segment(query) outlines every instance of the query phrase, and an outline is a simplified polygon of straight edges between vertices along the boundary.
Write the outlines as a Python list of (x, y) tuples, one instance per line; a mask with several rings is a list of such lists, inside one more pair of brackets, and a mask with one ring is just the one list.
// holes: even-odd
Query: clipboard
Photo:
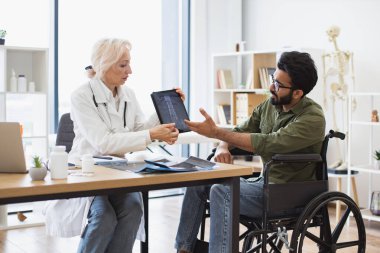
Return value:
[(180, 133), (191, 131), (184, 122), (185, 119), (189, 120), (189, 117), (183, 102), (179, 94), (173, 88), (172, 90), (168, 90), (156, 92), (151, 93), (151, 97), (156, 111), (159, 118), (161, 124), (171, 123), (175, 123), (176, 127)]

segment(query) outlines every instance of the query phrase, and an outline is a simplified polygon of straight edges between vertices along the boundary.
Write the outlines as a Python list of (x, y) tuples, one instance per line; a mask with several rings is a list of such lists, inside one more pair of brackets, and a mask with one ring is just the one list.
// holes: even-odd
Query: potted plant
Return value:
[(380, 169), (380, 150), (375, 150), (373, 157), (375, 158), (376, 164), (376, 168), (379, 169)]
[(6, 30), (0, 30), (0, 45), (4, 45), (5, 44), (5, 40)]
[(47, 169), (46, 168), (42, 162), (41, 158), (38, 156), (33, 156), (33, 161), (32, 159), (33, 168), (32, 166), (29, 170), (29, 174), (33, 181), (34, 180), (44, 180), (45, 177), (47, 173)]

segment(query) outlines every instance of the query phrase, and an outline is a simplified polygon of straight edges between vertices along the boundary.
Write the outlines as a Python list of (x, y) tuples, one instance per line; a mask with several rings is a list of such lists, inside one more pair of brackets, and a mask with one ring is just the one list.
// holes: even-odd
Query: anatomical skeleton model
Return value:
[[(332, 122), (334, 130), (347, 133), (348, 112), (349, 108), (348, 109), (349, 90), (354, 90), (355, 84), (353, 57), (353, 53), (348, 51), (341, 51), (338, 47), (336, 40), (340, 33), (340, 28), (336, 26), (332, 26), (327, 30), (327, 34), (334, 47), (334, 51), (323, 55), (323, 74), (324, 106), (327, 110), (328, 105), (327, 94), (330, 94), (330, 98), (332, 106)], [(347, 170), (346, 156), (347, 150), (341, 151), (340, 145), (337, 141), (338, 152), (339, 156), (338, 160), (328, 166), (337, 170)], [(339, 129), (337, 121), (337, 111), (336, 104), (342, 105), (342, 109), (337, 109), (340, 111), (339, 116), (341, 117), (342, 129)], [(352, 101), (353, 111), (356, 107), (356, 101)], [(343, 146), (347, 147), (346, 142)], [(326, 88), (330, 90), (327, 93)]]

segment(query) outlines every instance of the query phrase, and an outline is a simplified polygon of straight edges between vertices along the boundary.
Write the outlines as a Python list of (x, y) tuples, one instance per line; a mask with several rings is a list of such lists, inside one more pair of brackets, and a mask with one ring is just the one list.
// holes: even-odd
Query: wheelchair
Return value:
[[(324, 138), (321, 154), (276, 154), (264, 166), (264, 196), (262, 218), (253, 218), (240, 215), (240, 223), (246, 227), (246, 231), (238, 237), (242, 242), (242, 253), (265, 252), (280, 252), (285, 247), (288, 252), (312, 252), (328, 253), (341, 252), (353, 252), (364, 253), (366, 245), (366, 236), (364, 223), (359, 209), (355, 202), (343, 192), (328, 192), (328, 180), (326, 156), (329, 139), (334, 138), (345, 139), (345, 134), (331, 130)], [(280, 184), (269, 183), (269, 173), (272, 165), (282, 163), (316, 163), (316, 181), (290, 182)], [(336, 201), (341, 201), (346, 207), (344, 213), (336, 223), (330, 221), (328, 206)], [(343, 229), (350, 216), (353, 220), (349, 237), (344, 233)], [(231, 155), (249, 155), (241, 150), (231, 150)], [(201, 228), (201, 241), (204, 236), (204, 219)], [(204, 218), (209, 217), (209, 205), (207, 205)], [(288, 231), (292, 231), (290, 242), (288, 236)], [(208, 158), (209, 160), (214, 156), (215, 150)]]

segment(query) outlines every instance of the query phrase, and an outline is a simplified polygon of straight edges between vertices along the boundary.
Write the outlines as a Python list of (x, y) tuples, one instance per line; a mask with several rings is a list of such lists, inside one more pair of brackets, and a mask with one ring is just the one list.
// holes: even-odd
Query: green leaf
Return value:
[(377, 160), (380, 160), (380, 150), (375, 150), (373, 157)]
[(32, 159), (33, 157), (32, 163), (34, 167), (38, 168), (42, 168), (42, 161), (40, 157), (38, 156), (33, 156)]

